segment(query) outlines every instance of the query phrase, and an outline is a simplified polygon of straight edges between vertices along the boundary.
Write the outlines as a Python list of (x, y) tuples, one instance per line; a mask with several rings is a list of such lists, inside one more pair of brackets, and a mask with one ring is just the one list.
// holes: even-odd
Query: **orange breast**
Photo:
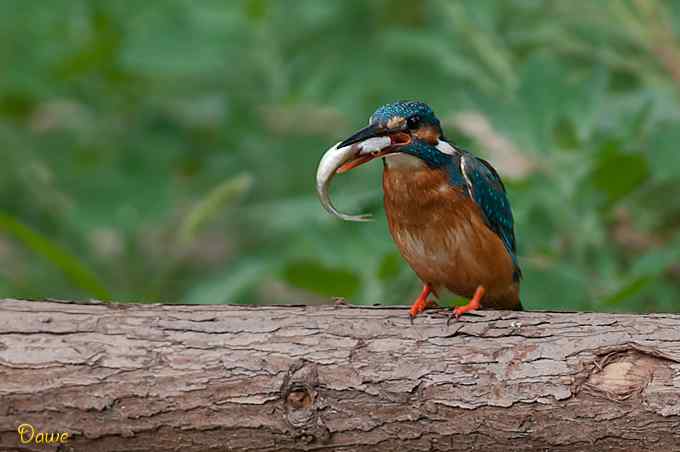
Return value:
[(423, 282), (431, 284), (437, 292), (444, 288), (460, 296), (471, 297), (478, 286), (483, 285), (488, 293), (482, 301), (482, 307), (511, 308), (519, 304), (518, 285), (513, 279), (513, 267), (512, 260), (499, 237), (487, 227), (478, 206), (462, 191), (450, 185), (445, 171), (426, 169), (394, 169), (386, 167), (383, 176), (384, 200), (386, 213), (391, 234), (403, 257)]

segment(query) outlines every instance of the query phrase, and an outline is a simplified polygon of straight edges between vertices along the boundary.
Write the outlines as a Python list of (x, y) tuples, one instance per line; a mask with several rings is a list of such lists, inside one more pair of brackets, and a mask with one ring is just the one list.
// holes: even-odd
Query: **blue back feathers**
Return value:
[(506, 194), (505, 188), (499, 176), (490, 163), (465, 151), (461, 157), (464, 161), (465, 174), (470, 181), (469, 188), (470, 195), (483, 212), (487, 225), (499, 236), (512, 259), (515, 268), (513, 276), (515, 280), (519, 280), (522, 275), (518, 262), (516, 252), (516, 243), (514, 231), (514, 222), (510, 204)]

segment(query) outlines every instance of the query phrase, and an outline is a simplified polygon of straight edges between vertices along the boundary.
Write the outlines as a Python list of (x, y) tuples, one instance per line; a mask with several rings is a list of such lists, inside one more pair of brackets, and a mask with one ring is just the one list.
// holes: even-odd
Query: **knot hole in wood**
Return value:
[(325, 443), (330, 439), (330, 433), (319, 413), (319, 394), (316, 389), (319, 383), (317, 367), (315, 363), (304, 360), (293, 362), (284, 378), (281, 390), (281, 396), (284, 406), (285, 417), (288, 424), (292, 429), (292, 435), (306, 443), (318, 442)]

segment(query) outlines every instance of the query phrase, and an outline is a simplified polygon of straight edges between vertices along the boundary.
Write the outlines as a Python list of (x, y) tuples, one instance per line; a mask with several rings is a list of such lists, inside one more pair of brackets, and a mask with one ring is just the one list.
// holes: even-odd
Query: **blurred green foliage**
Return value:
[(331, 296), (349, 297), (354, 303), (408, 303), (418, 292), (418, 281), (396, 253), (382, 213), (379, 163), (335, 180), (334, 200), (343, 210), (373, 212), (377, 221), (366, 224), (343, 223), (324, 213), (313, 190), (315, 167), (324, 150), (363, 124), (377, 106), (399, 99), (420, 99), (429, 103), (443, 120), (448, 138), (491, 160), (505, 177), (515, 213), (521, 263), (524, 269), (523, 304), (530, 309), (680, 311), (680, 110), (677, 103), (680, 92), (680, 2), (653, 0), (570, 2), (559, 0), (379, 1), (169, 0), (158, 2), (63, 0), (0, 3), (0, 196), (0, 297), (95, 297), (138, 302), (240, 303), (323, 302)]

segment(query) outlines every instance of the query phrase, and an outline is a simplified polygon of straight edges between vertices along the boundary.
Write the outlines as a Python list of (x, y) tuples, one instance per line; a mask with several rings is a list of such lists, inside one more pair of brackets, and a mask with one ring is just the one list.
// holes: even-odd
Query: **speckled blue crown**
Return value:
[(398, 101), (393, 103), (387, 104), (380, 107), (374, 112), (369, 121), (371, 123), (387, 123), (392, 117), (399, 117), (408, 118), (415, 115), (419, 115), (423, 122), (435, 125), (439, 125), (439, 122), (431, 108), (423, 102), (417, 101)]

